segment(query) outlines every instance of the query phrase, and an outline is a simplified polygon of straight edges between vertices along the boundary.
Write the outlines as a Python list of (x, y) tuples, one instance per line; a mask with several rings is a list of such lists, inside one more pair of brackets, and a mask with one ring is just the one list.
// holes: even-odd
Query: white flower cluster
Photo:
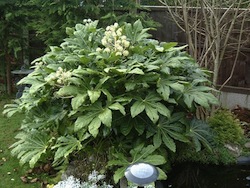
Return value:
[(72, 76), (72, 72), (71, 71), (67, 71), (63, 69), (61, 68), (63, 67), (59, 67), (57, 71), (54, 73), (52, 73), (45, 78), (45, 82), (46, 81), (51, 84), (55, 83), (56, 81), (56, 83), (62, 85), (60, 84), (64, 84), (67, 83), (68, 79)]
[(35, 70), (37, 70), (41, 68), (45, 63), (41, 61), (40, 62), (36, 62), (35, 65)]
[(105, 47), (104, 49), (100, 48), (97, 48), (96, 51), (98, 52), (103, 51), (108, 53), (113, 52), (115, 52), (115, 55), (118, 56), (122, 56), (120, 55), (127, 56), (129, 55), (129, 51), (127, 50), (130, 45), (130, 42), (128, 41), (126, 36), (122, 34), (123, 29), (119, 27), (118, 23), (114, 23), (114, 25), (107, 26), (104, 36), (101, 41), (103, 46)]
[(89, 25), (92, 21), (91, 19), (84, 19), (83, 22), (85, 25)]
[(66, 179), (66, 180), (58, 182), (53, 188), (113, 188), (113, 186), (108, 184), (105, 182), (103, 182), (102, 186), (101, 183), (99, 181), (104, 179), (105, 177), (105, 175), (102, 175), (97, 172), (98, 171), (93, 171), (89, 176), (87, 182), (80, 182), (80, 180), (71, 176)]

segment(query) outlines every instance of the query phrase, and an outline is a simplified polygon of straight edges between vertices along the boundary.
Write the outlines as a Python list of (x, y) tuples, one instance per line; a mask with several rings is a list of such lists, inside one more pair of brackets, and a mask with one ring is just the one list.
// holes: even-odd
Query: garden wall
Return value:
[(222, 91), (220, 95), (220, 98), (221, 106), (227, 108), (231, 109), (235, 109), (238, 106), (245, 108), (246, 108), (250, 109), (250, 94), (235, 93), (229, 92), (224, 92)]

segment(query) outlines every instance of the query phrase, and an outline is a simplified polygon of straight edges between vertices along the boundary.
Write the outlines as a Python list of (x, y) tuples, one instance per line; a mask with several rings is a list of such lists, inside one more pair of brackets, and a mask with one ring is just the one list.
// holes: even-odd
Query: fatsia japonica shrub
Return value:
[[(198, 123), (193, 123), (189, 116), (198, 107), (208, 108), (212, 105), (217, 103), (217, 98), (210, 92), (214, 89), (210, 86), (209, 75), (207, 71), (201, 69), (193, 59), (182, 49), (186, 47), (177, 47), (177, 43), (168, 43), (150, 39), (149, 28), (144, 28), (139, 20), (134, 23), (125, 23), (121, 25), (115, 23), (105, 28), (97, 28), (98, 21), (84, 20), (84, 24), (78, 24), (73, 28), (67, 28), (68, 37), (59, 47), (51, 47), (51, 51), (33, 62), (34, 71), (18, 83), (28, 85), (21, 98), (6, 106), (5, 113), (10, 116), (17, 112), (21, 112), (25, 114), (20, 133), (16, 136), (17, 142), (12, 145), (12, 153), (18, 157), (21, 163), (29, 163), (31, 167), (45, 160), (52, 160), (55, 166), (68, 162), (80, 155), (101, 156), (105, 158), (105, 165), (114, 172), (115, 184), (123, 177), (125, 169), (129, 164), (141, 161), (148, 162), (160, 167), (167, 162), (167, 153), (176, 151), (178, 142), (193, 143), (198, 152), (203, 146), (209, 145), (203, 126), (199, 127)], [(159, 168), (161, 174), (160, 178), (166, 177), (164, 171)]]

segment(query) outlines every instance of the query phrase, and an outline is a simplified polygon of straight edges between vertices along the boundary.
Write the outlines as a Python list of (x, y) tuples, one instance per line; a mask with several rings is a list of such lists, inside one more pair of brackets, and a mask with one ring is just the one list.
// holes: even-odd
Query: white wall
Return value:
[(233, 109), (238, 105), (241, 107), (244, 107), (250, 109), (250, 94), (246, 95), (248, 94), (233, 93), (227, 92), (221, 92), (220, 99), (221, 105), (226, 108)]

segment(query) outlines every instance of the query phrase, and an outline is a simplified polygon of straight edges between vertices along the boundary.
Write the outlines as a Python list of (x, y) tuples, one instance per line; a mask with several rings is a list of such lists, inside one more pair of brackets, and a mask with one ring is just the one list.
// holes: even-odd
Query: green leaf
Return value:
[(130, 38), (132, 44), (133, 44), (147, 38), (151, 35), (146, 32), (150, 29), (148, 28), (144, 29), (140, 20), (137, 20), (132, 26), (130, 23), (126, 23), (125, 26), (125, 32), (127, 37)]
[(108, 103), (109, 102), (111, 102), (113, 98), (113, 97), (110, 92), (106, 89), (101, 89), (102, 93), (105, 95), (106, 95)]
[(163, 170), (158, 167), (157, 166), (158, 173), (159, 171), (159, 175), (157, 179), (158, 180), (166, 180), (167, 179), (167, 175)]
[(35, 83), (33, 83), (29, 90), (29, 91), (31, 94), (34, 93), (39, 92), (37, 91), (47, 83), (38, 81)]
[(188, 108), (192, 108), (192, 104), (194, 99), (194, 96), (188, 94), (184, 94), (184, 101)]
[(19, 112), (19, 107), (18, 109), (19, 105), (17, 104), (6, 104), (4, 107), (3, 114), (7, 116), (7, 117), (11, 117), (12, 116), (16, 113)]
[(146, 113), (149, 118), (150, 118), (152, 122), (156, 123), (158, 121), (159, 117), (157, 109), (149, 105), (146, 105), (145, 108)]
[(50, 144), (52, 138), (51, 138), (49, 134), (35, 130), (28, 132), (22, 132), (18, 134), (15, 138), (19, 140), (10, 146), (12, 149), (11, 153), (14, 155), (17, 155), (20, 160), (21, 165), (22, 164), (27, 163), (33, 168), (37, 162), (38, 162), (42, 155), (42, 154), (46, 153), (47, 150)]
[(167, 135), (168, 134), (162, 134), (162, 139), (164, 143), (171, 151), (176, 152), (176, 145), (172, 138)]
[(168, 84), (167, 86), (165, 81), (164, 83), (164, 80), (159, 79), (159, 81), (157, 83), (157, 91), (160, 95), (160, 97), (161, 95), (166, 102), (169, 98), (170, 94), (170, 88)]
[(108, 167), (117, 165), (118, 166), (128, 166), (129, 164), (128, 160), (126, 159), (128, 158), (123, 155), (125, 154), (118, 152), (120, 153), (112, 153), (112, 155), (117, 159), (113, 160), (109, 160), (107, 165)]
[(150, 65), (146, 65), (147, 71), (148, 72), (155, 70), (159, 70), (161, 68), (159, 66), (155, 65), (154, 65), (148, 64)]
[(92, 103), (96, 102), (99, 98), (101, 94), (101, 90), (88, 90), (87, 92), (89, 97), (91, 101), (91, 103)]
[(125, 174), (125, 171), (127, 167), (125, 165), (124, 167), (118, 168), (115, 172), (113, 178), (116, 185), (122, 177), (123, 178)]
[(110, 79), (112, 77), (108, 76), (106, 76), (100, 79), (98, 85), (97, 83), (96, 89), (101, 89), (104, 83)]
[(84, 29), (84, 25), (82, 24), (76, 24), (75, 26), (76, 30), (83, 30)]
[(75, 85), (79, 87), (80, 86), (84, 85), (84, 81), (83, 83), (82, 79), (75, 77), (71, 76), (73, 77), (68, 78), (68, 82), (72, 85)]
[(121, 156), (125, 158), (121, 160), (121, 158), (116, 157), (119, 159), (117, 160), (109, 160), (107, 166), (107, 167), (112, 166), (117, 166), (115, 165), (120, 166), (126, 166), (127, 164), (127, 167), (129, 163), (128, 162), (124, 156)]
[(108, 127), (111, 127), (112, 117), (112, 111), (109, 109), (107, 108), (103, 110), (103, 112), (98, 115), (98, 117), (101, 121), (102, 123)]
[(171, 73), (170, 68), (167, 66), (162, 66), (161, 68), (161, 72), (167, 75), (170, 75)]
[(159, 148), (160, 147), (162, 143), (161, 133), (159, 130), (153, 137), (153, 143), (156, 148)]
[(125, 83), (125, 87), (127, 92), (135, 89), (136, 85), (136, 83), (131, 83), (127, 82), (129, 83)]
[(185, 117), (185, 114), (183, 113), (175, 113), (169, 118), (167, 118), (163, 116), (159, 119), (159, 122), (157, 126), (154, 130), (158, 132), (153, 136), (153, 142), (155, 146), (159, 147), (160, 144), (164, 143), (164, 145), (168, 147), (171, 151), (175, 152), (176, 148), (176, 144), (175, 144), (174, 140), (178, 140), (182, 142), (188, 142), (188, 140), (186, 136), (185, 135), (185, 126), (182, 122)]
[(80, 92), (79, 87), (75, 86), (64, 86), (57, 91), (57, 95), (62, 96), (72, 96), (72, 97), (76, 95)]
[(165, 43), (165, 42), (160, 44), (163, 46), (165, 51), (169, 50), (169, 49), (174, 47), (179, 43), (175, 42), (171, 42)]
[(203, 94), (209, 102), (211, 104), (218, 105), (219, 103), (219, 101), (217, 97), (216, 97), (211, 93), (203, 93)]
[(53, 146), (52, 149), (57, 149), (55, 153), (54, 160), (54, 161), (58, 161), (61, 158), (67, 158), (71, 153), (75, 151), (75, 152), (81, 149), (82, 147), (81, 142), (76, 138), (72, 136), (69, 135), (65, 137), (63, 136), (62, 136), (57, 139), (57, 141), (56, 145)]
[(166, 106), (159, 102), (154, 105), (158, 112), (164, 116), (166, 117), (170, 117), (171, 116), (171, 112), (170, 111)]
[(39, 89), (45, 85), (47, 83), (38, 79), (40, 79), (40, 77), (32, 77), (29, 75), (25, 77), (18, 82), (18, 85), (23, 85), (21, 84), (26, 85), (24, 84), (29, 85), (31, 85), (29, 89), (29, 92), (32, 93), (36, 93), (38, 90)]
[(71, 63), (80, 62), (80, 60), (79, 56), (73, 55), (72, 55), (65, 57), (66, 58), (62, 61), (65, 62)]
[(133, 127), (131, 123), (127, 123), (127, 124), (120, 126), (120, 130), (123, 135), (126, 136), (130, 133)]
[(212, 135), (211, 130), (208, 124), (204, 121), (196, 119), (193, 119), (187, 126), (187, 133), (186, 131), (187, 136), (191, 137), (192, 140), (196, 148), (196, 151), (200, 151), (202, 145), (211, 150), (211, 145), (210, 140), (212, 140)]
[(109, 106), (110, 109), (114, 110), (118, 110), (124, 115), (126, 115), (125, 109), (124, 106), (123, 107), (120, 103), (116, 102), (118, 103), (115, 103)]
[(97, 117), (95, 118), (91, 121), (91, 122), (88, 127), (89, 133), (94, 137), (96, 137), (98, 135), (100, 126), (101, 126), (101, 120)]
[(194, 101), (198, 104), (206, 108), (209, 108), (208, 100), (207, 99), (204, 95), (200, 94), (201, 95), (197, 94), (195, 95), (194, 96)]
[(177, 82), (169, 84), (170, 87), (178, 91), (183, 92), (184, 90), (184, 85), (181, 84)]
[(130, 74), (135, 74), (144, 75), (144, 73), (141, 69), (137, 68), (134, 69), (128, 72)]
[(152, 145), (147, 145), (149, 146), (144, 147), (144, 144), (142, 144), (138, 146), (130, 151), (130, 153), (133, 158), (133, 163), (139, 162), (144, 160), (146, 158), (156, 150), (156, 147)]
[(155, 46), (155, 49), (160, 52), (163, 52), (164, 51), (164, 47), (159, 46)]
[(78, 94), (76, 97), (72, 98), (71, 103), (72, 108), (73, 110), (77, 110), (85, 101), (87, 96), (87, 94)]
[(144, 111), (145, 107), (144, 103), (140, 101), (136, 101), (131, 107), (131, 110), (130, 108), (132, 118), (134, 118), (135, 117), (143, 111)]
[(144, 159), (144, 162), (151, 163), (149, 164), (156, 165), (161, 165), (166, 163), (166, 160), (163, 156), (159, 155), (151, 155), (147, 157)]
[(121, 131), (123, 135), (127, 135), (131, 130), (135, 131), (131, 128), (135, 128), (136, 132), (132, 132), (132, 134), (138, 134), (138, 136), (139, 136), (143, 134), (145, 129), (148, 125), (149, 122), (146, 122), (145, 120), (138, 116), (134, 118), (132, 118), (129, 116), (116, 116), (116, 119), (113, 120), (115, 128), (116, 127), (120, 129), (117, 129)]
[(74, 128), (75, 132), (79, 131), (81, 129), (86, 129), (87, 131), (87, 128), (90, 122), (95, 118), (95, 114), (91, 113), (87, 113), (86, 115), (79, 116), (75, 122), (75, 124)]
[(144, 124), (140, 122), (137, 123), (137, 122), (134, 123), (134, 127), (140, 136), (141, 135), (142, 135), (145, 129), (145, 124)]

